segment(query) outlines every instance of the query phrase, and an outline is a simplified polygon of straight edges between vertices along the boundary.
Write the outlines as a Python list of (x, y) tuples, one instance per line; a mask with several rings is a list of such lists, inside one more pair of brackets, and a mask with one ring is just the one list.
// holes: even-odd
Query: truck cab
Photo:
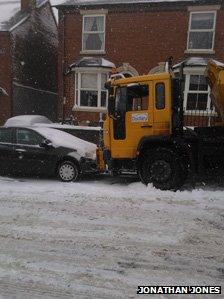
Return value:
[(178, 79), (173, 76), (172, 71), (156, 74), (125, 78), (119, 75), (113, 75), (106, 85), (109, 94), (107, 115), (103, 128), (103, 144), (98, 150), (98, 161), (99, 169), (104, 170), (106, 164), (113, 174), (124, 171), (137, 171), (141, 180), (145, 184), (151, 183), (157, 188), (165, 190), (176, 190), (183, 185), (188, 176), (193, 180), (197, 175), (212, 174), (219, 176), (224, 174), (224, 101), (224, 66), (212, 61), (208, 63), (207, 73), (211, 89), (212, 100), (219, 113), (222, 122), (212, 127), (197, 128), (189, 129), (184, 127), (183, 94), (183, 76), (181, 71)]
[(109, 99), (107, 119), (104, 124), (104, 134), (105, 148), (109, 150), (112, 159), (135, 159), (138, 154), (138, 147), (142, 139), (149, 136), (167, 135), (171, 134), (171, 120), (172, 116), (171, 99), (171, 78), (169, 72), (156, 75), (151, 75), (118, 79), (112, 79), (109, 90)]

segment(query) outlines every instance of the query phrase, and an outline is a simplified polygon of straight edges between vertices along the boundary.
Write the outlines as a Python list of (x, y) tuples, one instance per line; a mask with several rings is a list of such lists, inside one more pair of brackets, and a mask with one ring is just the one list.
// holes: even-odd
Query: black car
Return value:
[(26, 127), (0, 127), (0, 170), (1, 174), (37, 175), (56, 175), (63, 181), (77, 181), (82, 173), (96, 172), (96, 165), (95, 158), (96, 146), (93, 144), (80, 139), (69, 134), (52, 128)]

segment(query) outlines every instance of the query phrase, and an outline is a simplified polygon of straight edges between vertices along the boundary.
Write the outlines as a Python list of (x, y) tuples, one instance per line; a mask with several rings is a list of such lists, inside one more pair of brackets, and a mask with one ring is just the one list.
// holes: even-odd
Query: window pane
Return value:
[(208, 85), (205, 77), (201, 75), (191, 75), (190, 77), (190, 81), (189, 90), (193, 91), (196, 90), (203, 91), (207, 91), (208, 89)]
[(82, 106), (93, 107), (97, 107), (98, 92), (96, 91), (85, 91), (81, 90), (80, 95), (81, 99), (80, 97), (80, 105)]
[(207, 108), (207, 106), (208, 94), (198, 94), (197, 110), (206, 110)]
[(131, 83), (129, 87), (128, 86), (127, 96), (127, 100), (126, 107), (127, 111), (137, 111), (144, 110), (148, 109), (149, 95), (149, 89), (148, 85), (143, 85), (135, 84), (131, 85)]
[(7, 143), (11, 143), (11, 129), (1, 129), (0, 132), (0, 142)]
[(75, 95), (75, 105), (78, 105), (78, 90), (76, 90)]
[(107, 100), (106, 102), (107, 96), (107, 92), (106, 91), (102, 91), (101, 94), (101, 107), (106, 107), (106, 106)]
[(164, 109), (165, 107), (165, 87), (164, 83), (159, 83), (157, 84), (156, 85), (156, 109)]
[(190, 77), (190, 81), (189, 90), (198, 90), (199, 80), (199, 76), (197, 75), (191, 75)]
[(83, 73), (85, 74), (81, 74), (81, 88), (97, 89), (97, 74), (93, 74)]
[(190, 32), (189, 37), (189, 43), (188, 48), (191, 49), (212, 49), (213, 37), (213, 32)]
[(36, 133), (32, 131), (24, 129), (17, 129), (17, 143), (20, 144), (34, 145), (38, 145), (41, 141), (42, 142), (44, 138), (42, 138)]
[(194, 13), (192, 14), (191, 25), (191, 29), (213, 29), (214, 21), (214, 13)]
[(92, 17), (93, 16), (89, 17), (84, 17), (84, 31), (90, 31), (95, 32), (104, 31), (104, 17), (102, 16), (96, 17)]
[(78, 90), (78, 74), (76, 72), (75, 77), (75, 89)]
[(104, 42), (103, 44), (104, 38), (104, 34), (93, 33), (87, 34), (86, 32), (83, 37), (84, 49), (85, 50), (103, 50), (104, 48)]
[(206, 78), (203, 76), (199, 76), (199, 90), (202, 91), (207, 91), (208, 90), (208, 86)]
[(188, 95), (187, 101), (187, 105), (186, 109), (189, 110), (206, 110), (207, 108), (208, 93), (204, 94), (191, 93), (189, 94)]
[(197, 100), (197, 93), (190, 93), (189, 95), (188, 93), (187, 101), (187, 105), (186, 110), (196, 110)]
[(101, 74), (101, 90), (107, 90), (105, 88), (105, 84), (107, 80), (107, 74)]

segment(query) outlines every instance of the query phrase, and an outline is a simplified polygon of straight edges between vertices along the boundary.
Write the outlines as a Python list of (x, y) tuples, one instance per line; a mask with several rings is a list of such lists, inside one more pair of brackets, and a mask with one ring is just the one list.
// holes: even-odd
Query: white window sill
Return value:
[(78, 106), (74, 106), (72, 109), (72, 111), (77, 111), (92, 112), (106, 112), (107, 110), (106, 108), (102, 107), (92, 107)]
[(197, 54), (195, 53), (202, 54), (215, 54), (215, 51), (213, 50), (203, 50), (192, 49), (188, 50), (185, 50), (186, 55), (188, 53), (192, 53)]
[(209, 111), (205, 110), (185, 110), (184, 113), (184, 115), (195, 117), (201, 116), (202, 117), (215, 117), (219, 115), (215, 112), (210, 110)]
[(79, 54), (105, 54), (107, 53), (103, 50), (96, 51), (94, 50), (95, 51), (89, 50), (83, 50), (79, 52), (81, 53)]

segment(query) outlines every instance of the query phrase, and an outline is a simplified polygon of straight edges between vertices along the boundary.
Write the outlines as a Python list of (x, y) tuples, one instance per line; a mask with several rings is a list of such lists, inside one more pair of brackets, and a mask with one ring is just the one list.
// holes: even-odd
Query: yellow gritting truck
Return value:
[(97, 151), (99, 171), (104, 171), (106, 167), (113, 173), (117, 173), (128, 170), (137, 171), (141, 181), (145, 184), (151, 183), (157, 188), (164, 190), (178, 190), (189, 176), (194, 182), (198, 176), (211, 176), (220, 178), (224, 173), (224, 65), (211, 59), (208, 63), (206, 72), (211, 89), (211, 96), (215, 107), (220, 117), (220, 122), (211, 127), (198, 127), (190, 129), (184, 127), (183, 98), (183, 70), (184, 64), (182, 64), (178, 78), (174, 77), (172, 70), (169, 68), (163, 73), (126, 78), (119, 74), (114, 74), (106, 84), (109, 94), (107, 115), (103, 125), (103, 141)]

